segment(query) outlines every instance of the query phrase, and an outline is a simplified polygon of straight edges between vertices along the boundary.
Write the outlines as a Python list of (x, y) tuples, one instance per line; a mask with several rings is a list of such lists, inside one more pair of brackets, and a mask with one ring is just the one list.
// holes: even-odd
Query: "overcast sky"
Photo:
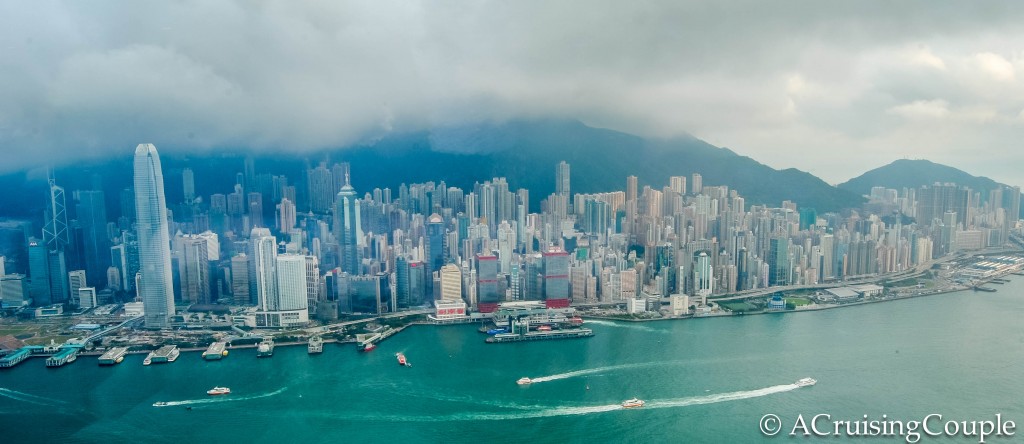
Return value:
[(166, 150), (236, 148), (297, 151), (342, 146), (370, 135), (488, 119), (553, 116), (578, 118), (588, 124), (654, 137), (691, 134), (778, 168), (797, 167), (835, 184), (899, 158), (925, 158), (1016, 185), (1024, 185), (1024, 37), (1024, 8), (1017, 2), (969, 2), (729, 1), (629, 1), (431, 1), (417, 2), (178, 1), (58, 2), (32, 0), (0, 2), (0, 172), (40, 166), (49, 160), (131, 154), (137, 142), (152, 142)]

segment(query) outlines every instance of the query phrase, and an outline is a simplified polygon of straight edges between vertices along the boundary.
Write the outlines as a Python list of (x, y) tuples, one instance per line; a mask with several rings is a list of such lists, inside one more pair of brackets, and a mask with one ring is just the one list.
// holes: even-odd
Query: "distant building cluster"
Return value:
[[(863, 208), (821, 214), (788, 201), (777, 207), (747, 204), (735, 189), (704, 184), (701, 175), (671, 177), (668, 184), (641, 186), (638, 176), (625, 177), (625, 189), (586, 194), (572, 192), (570, 164), (561, 161), (554, 169), (555, 192), (541, 199), (539, 212), (530, 212), (530, 190), (512, 188), (506, 178), (496, 177), (464, 190), (441, 181), (401, 185), (396, 192), (388, 188), (356, 192), (348, 163), (310, 165), (301, 179), (258, 170), (253, 158), (246, 158), (231, 190), (197, 189), (194, 171), (184, 168), (180, 185), (165, 183), (159, 156), (154, 145), (142, 144), (135, 150), (134, 187), (118, 191), (119, 217), (110, 218), (102, 186), (66, 193), (51, 176), (41, 232), (30, 222), (0, 221), (0, 299), (5, 306), (52, 307), (58, 305), (86, 308), (112, 303), (139, 302), (148, 328), (165, 328), (181, 319), (180, 309), (223, 305), (245, 307), (252, 326), (264, 328), (299, 327), (314, 319), (329, 321), (349, 313), (378, 314), (417, 308), (435, 308), (438, 319), (492, 312), (507, 301), (537, 301), (552, 309), (583, 303), (621, 303), (634, 313), (668, 304), (673, 316), (703, 309), (711, 296), (761, 288), (810, 285), (907, 270), (951, 253), (1006, 245), (1019, 230), (1020, 188), (1003, 187), (980, 191), (945, 183), (899, 190), (875, 188)], [(164, 185), (182, 188), (183, 201), (166, 204)]]

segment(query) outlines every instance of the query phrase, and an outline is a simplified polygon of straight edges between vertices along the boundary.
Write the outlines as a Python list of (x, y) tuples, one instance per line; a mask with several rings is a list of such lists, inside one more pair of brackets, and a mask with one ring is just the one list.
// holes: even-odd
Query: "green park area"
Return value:
[(749, 312), (761, 310), (759, 309), (761, 308), (754, 305), (744, 301), (731, 301), (727, 302), (718, 302), (719, 306), (733, 312)]
[(811, 300), (806, 298), (796, 297), (786, 297), (785, 300), (787, 305), (791, 305), (797, 307), (810, 304)]

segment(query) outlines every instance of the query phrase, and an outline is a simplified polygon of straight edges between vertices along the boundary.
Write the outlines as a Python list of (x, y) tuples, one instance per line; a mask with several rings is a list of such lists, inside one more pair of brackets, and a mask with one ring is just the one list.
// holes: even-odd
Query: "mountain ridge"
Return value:
[(909, 188), (915, 188), (936, 183), (955, 183), (961, 186), (967, 186), (976, 191), (984, 192), (1000, 186), (1009, 186), (983, 176), (976, 176), (954, 167), (938, 163), (925, 159), (899, 159), (890, 163), (868, 171), (843, 183), (837, 185), (838, 188), (862, 195), (870, 194), (870, 188), (874, 186), (881, 186), (894, 189)]
[[(792, 168), (777, 170), (727, 148), (721, 148), (689, 135), (666, 139), (646, 138), (609, 129), (591, 127), (579, 121), (567, 119), (524, 119), (442, 127), (388, 135), (350, 147), (303, 154), (254, 153), (257, 172), (288, 175), (290, 185), (300, 185), (306, 165), (314, 166), (322, 159), (350, 162), (353, 185), (360, 194), (376, 188), (390, 187), (397, 198), (398, 184), (445, 180), (448, 186), (457, 186), (469, 192), (474, 183), (506, 176), (511, 190), (528, 188), (533, 212), (539, 209), (539, 202), (554, 191), (555, 167), (562, 159), (570, 164), (572, 193), (591, 193), (624, 190), (627, 175), (637, 175), (640, 187), (647, 185), (659, 191), (668, 184), (670, 176), (686, 176), (690, 190), (692, 173), (700, 173), (706, 185), (725, 185), (738, 191), (749, 204), (780, 205), (785, 199), (821, 212), (859, 206), (864, 200), (858, 195), (833, 186), (807, 172)], [(181, 154), (170, 152), (162, 155), (168, 203), (181, 201), (181, 171), (186, 165), (195, 171), (197, 195), (232, 192), (236, 172), (242, 172), (245, 152)], [(100, 175), (106, 191), (110, 218), (116, 218), (118, 197), (112, 192), (131, 185), (131, 154), (126, 150), (125, 156), (57, 168), (57, 180), (69, 191), (90, 188), (92, 173)], [(26, 192), (0, 195), (0, 207), (19, 209), (12, 215), (38, 217), (45, 203), (45, 181), (30, 178), (22, 172), (0, 176), (0, 183)]]

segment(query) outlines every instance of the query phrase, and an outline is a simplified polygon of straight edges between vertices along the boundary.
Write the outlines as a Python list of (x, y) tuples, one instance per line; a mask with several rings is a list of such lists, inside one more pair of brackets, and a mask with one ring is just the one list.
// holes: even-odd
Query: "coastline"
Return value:
[[(580, 318), (627, 322), (646, 322), (728, 317), (754, 315), (783, 314), (803, 312), (811, 312), (918, 298), (964, 291), (969, 291), (994, 280), (1004, 278), (1010, 275), (1023, 275), (1019, 269), (1010, 269), (990, 277), (971, 286), (959, 286), (913, 294), (872, 299), (840, 304), (810, 304), (784, 310), (769, 310), (763, 309), (758, 311), (738, 312), (727, 311), (717, 314), (712, 314), (700, 316), (692, 315), (673, 317), (641, 318), (632, 318), (595, 314), (579, 313)], [(388, 337), (396, 335), (411, 325), (440, 325), (428, 321), (420, 320), (415, 320), (396, 327)], [(290, 341), (286, 342), (275, 342), (275, 345), (284, 347), (306, 345), (308, 341)], [(232, 345), (226, 350), (257, 348), (257, 343)], [(341, 340), (334, 338), (325, 338), (323, 343), (358, 343), (355, 339)], [(179, 352), (201, 352), (206, 350), (209, 346), (179, 348)], [(96, 351), (83, 351), (78, 356), (101, 356), (107, 349)], [(400, 313), (393, 313), (380, 317), (364, 319), (360, 322), (370, 322), (387, 317), (406, 316)], [(125, 354), (148, 354), (153, 350), (130, 350)], [(875, 282), (885, 281), (888, 277), (878, 277)], [(277, 332), (282, 335), (295, 332)], [(725, 294), (722, 298), (732, 298)], [(764, 297), (760, 295), (748, 299)]]
[[(585, 319), (589, 318), (596, 319), (627, 322), (647, 322), (695, 319), (724, 318), (755, 315), (783, 314), (829, 310), (869, 304), (890, 302), (960, 292), (973, 291), (972, 287), (960, 287), (946, 290), (938, 290), (925, 293), (860, 301), (842, 304), (810, 305), (802, 306), (807, 308), (798, 308), (791, 310), (765, 310), (723, 314), (700, 316), (691, 315), (675, 317), (663, 317), (646, 319), (630, 318), (623, 318), (612, 316), (583, 314), (579, 316)], [(1009, 275), (1018, 275), (1019, 271), (1012, 271), (993, 276), (991, 279), (1002, 278)]]

